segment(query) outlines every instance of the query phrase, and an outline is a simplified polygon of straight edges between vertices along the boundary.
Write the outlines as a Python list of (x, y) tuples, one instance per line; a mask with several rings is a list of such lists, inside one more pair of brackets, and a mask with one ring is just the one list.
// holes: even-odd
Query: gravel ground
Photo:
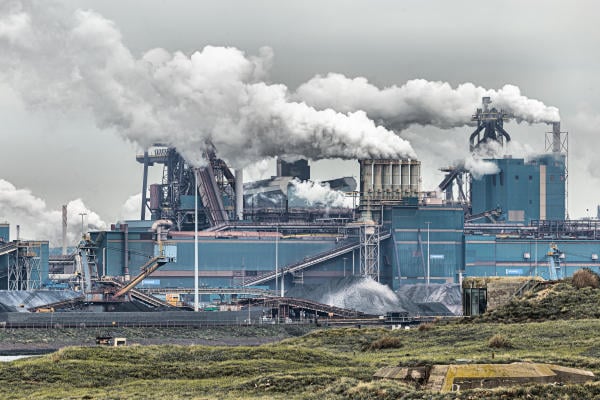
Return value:
[(0, 355), (31, 354), (41, 354), (54, 351), (66, 346), (95, 346), (96, 336), (102, 336), (123, 337), (127, 338), (127, 344), (152, 345), (172, 344), (181, 345), (241, 346), (255, 346), (279, 341), (288, 338), (302, 335), (312, 330), (315, 326), (303, 325), (269, 325), (265, 326), (242, 326), (201, 328), (197, 329), (187, 328), (98, 328), (70, 329), (0, 329)]

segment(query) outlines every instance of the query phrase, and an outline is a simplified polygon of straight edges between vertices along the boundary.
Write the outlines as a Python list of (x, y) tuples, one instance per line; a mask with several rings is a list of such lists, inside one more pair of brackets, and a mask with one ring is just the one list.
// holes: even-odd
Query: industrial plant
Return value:
[[(569, 220), (567, 215), (568, 137), (556, 121), (547, 135), (545, 152), (529, 158), (482, 156), (494, 170), (480, 176), (473, 174), (467, 165), (425, 166), (417, 159), (359, 159), (360, 178), (344, 177), (325, 182), (312, 182), (308, 160), (278, 161), (272, 178), (251, 182), (245, 181), (243, 169), (231, 170), (215, 150), (205, 152), (205, 165), (196, 169), (174, 148), (157, 144), (135, 158), (142, 166), (142, 199), (140, 220), (119, 221), (106, 230), (86, 232), (76, 247), (52, 254), (47, 241), (29, 241), (9, 237), (8, 225), (0, 225), (0, 288), (10, 291), (67, 289), (80, 293), (79, 302), (109, 310), (111, 306), (133, 299), (155, 307), (207, 306), (218, 300), (275, 297), (293, 297), (307, 287), (317, 287), (358, 277), (370, 278), (396, 292), (408, 285), (458, 284), (466, 277), (538, 276), (550, 280), (564, 278), (583, 266), (599, 271), (600, 236), (598, 220)], [(486, 149), (505, 146), (511, 139), (506, 123), (513, 117), (495, 106), (487, 96), (471, 119), (476, 130), (470, 132), (468, 153), (486, 154)], [(421, 188), (421, 168), (440, 168), (446, 174), (437, 188)], [(302, 194), (303, 184), (336, 195), (315, 200)], [(149, 168), (162, 168), (162, 182), (149, 182)]]

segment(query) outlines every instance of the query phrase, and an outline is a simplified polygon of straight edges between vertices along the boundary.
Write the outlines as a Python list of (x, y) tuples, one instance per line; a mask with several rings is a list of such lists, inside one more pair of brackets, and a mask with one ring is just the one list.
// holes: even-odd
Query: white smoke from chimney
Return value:
[[(20, 225), (22, 238), (30, 240), (49, 240), (51, 247), (62, 247), (62, 209), (53, 210), (48, 208), (44, 200), (35, 196), (27, 189), (18, 189), (10, 182), (0, 179), (0, 220), (7, 220), (13, 226)], [(80, 198), (67, 203), (67, 242), (71, 245), (75, 245), (80, 238), (81, 230), (81, 218), (80, 213), (85, 213), (84, 220), (84, 231), (106, 229), (107, 225), (99, 216), (85, 205)]]
[(142, 194), (138, 193), (129, 197), (122, 206), (119, 215), (119, 219), (122, 221), (133, 220), (137, 220), (140, 218), (141, 210)]
[(334, 207), (353, 208), (353, 198), (345, 196), (344, 192), (331, 189), (328, 183), (322, 183), (318, 181), (301, 181), (296, 178), (291, 181), (293, 188), (293, 192), (295, 196), (305, 201), (309, 206), (318, 205), (329, 207)]
[[(0, 6), (0, 45), (3, 56), (0, 62), (0, 76), (12, 84), (29, 106), (46, 107), (52, 106), (66, 110), (82, 107), (92, 111), (98, 125), (103, 128), (115, 128), (124, 138), (139, 143), (144, 149), (158, 142), (174, 147), (193, 165), (203, 164), (203, 154), (210, 142), (215, 147), (218, 155), (236, 169), (262, 159), (278, 155), (316, 159), (331, 158), (415, 158), (415, 154), (409, 143), (385, 128), (377, 125), (358, 109), (343, 113), (328, 109), (318, 110), (302, 102), (292, 101), (287, 86), (264, 83), (273, 58), (272, 49), (262, 48), (257, 56), (251, 58), (236, 48), (208, 46), (189, 55), (179, 52), (170, 53), (162, 49), (152, 49), (137, 59), (123, 43), (120, 33), (113, 22), (92, 11), (77, 11), (72, 15), (65, 15), (43, 2), (11, 1), (12, 6)], [(19, 41), (16, 32), (29, 32), (27, 41)]]
[(325, 76), (317, 76), (297, 88), (294, 98), (299, 101), (303, 101), (318, 109), (332, 108), (341, 112), (352, 112), (358, 110), (364, 110), (370, 118), (391, 128), (402, 130), (413, 124), (434, 126), (445, 129), (472, 124), (471, 117), (475, 110), (480, 107), (482, 97), (489, 96), (492, 100), (492, 107), (501, 108), (508, 112), (512, 112), (517, 120), (532, 123), (549, 123), (561, 120), (557, 107), (547, 106), (540, 101), (524, 97), (517, 86), (507, 84), (498, 90), (485, 89), (470, 83), (463, 83), (454, 88), (449, 83), (437, 81), (429, 81), (422, 79), (409, 80), (401, 86), (378, 88), (363, 77), (349, 78), (341, 74), (331, 73)]
[(464, 168), (470, 172), (474, 179), (480, 179), (485, 175), (489, 175), (496, 174), (501, 171), (498, 166), (493, 162), (486, 160), (484, 160), (476, 156), (472, 155), (464, 159)]

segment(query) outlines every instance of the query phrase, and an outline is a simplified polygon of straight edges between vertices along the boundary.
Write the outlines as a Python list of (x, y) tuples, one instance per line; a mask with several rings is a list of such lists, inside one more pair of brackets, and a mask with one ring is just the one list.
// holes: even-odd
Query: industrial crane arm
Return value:
[(137, 285), (143, 280), (163, 265), (169, 262), (168, 258), (162, 255), (151, 258), (145, 265), (141, 267), (141, 273), (132, 280), (125, 286), (118, 291), (113, 297), (121, 297), (132, 289)]

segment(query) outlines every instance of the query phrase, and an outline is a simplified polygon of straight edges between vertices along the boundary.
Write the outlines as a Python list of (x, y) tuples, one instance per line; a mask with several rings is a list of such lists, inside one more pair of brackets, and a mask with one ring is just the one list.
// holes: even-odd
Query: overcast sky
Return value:
[[(454, 86), (467, 81), (489, 89), (500, 89), (505, 83), (519, 86), (523, 95), (559, 108), (563, 130), (569, 131), (569, 209), (571, 217), (594, 216), (600, 200), (600, 163), (596, 154), (600, 124), (600, 52), (599, 3), (595, 1), (514, 1), (492, 2), (458, 1), (233, 1), (87, 0), (61, 2), (67, 10), (92, 9), (114, 22), (122, 34), (124, 43), (136, 57), (153, 48), (160, 47), (172, 52), (180, 50), (188, 54), (207, 45), (236, 47), (252, 57), (263, 46), (271, 46), (275, 60), (266, 81), (285, 84), (292, 90), (316, 75), (337, 72), (350, 77), (363, 76), (379, 87), (398, 85), (415, 78), (448, 82)], [(113, 222), (121, 216), (123, 203), (141, 190), (141, 166), (134, 161), (138, 147), (110, 129), (100, 130), (88, 110), (31, 110), (7, 84), (0, 84), (0, 134), (4, 151), (0, 160), (0, 177), (17, 187), (30, 189), (33, 195), (46, 200), (48, 209), (58, 210), (60, 205), (79, 198), (107, 222)], [(399, 135), (409, 140), (423, 164), (423, 189), (434, 189), (442, 178), (439, 168), (466, 156), (470, 128), (439, 129), (430, 127), (411, 127)], [(538, 153), (544, 151), (544, 133), (551, 129), (545, 124), (528, 125), (511, 122), (506, 127), (515, 141)], [(358, 175), (358, 163), (336, 160), (312, 163), (313, 178), (325, 179), (343, 175)], [(161, 171), (155, 167), (151, 178), (159, 179)]]

